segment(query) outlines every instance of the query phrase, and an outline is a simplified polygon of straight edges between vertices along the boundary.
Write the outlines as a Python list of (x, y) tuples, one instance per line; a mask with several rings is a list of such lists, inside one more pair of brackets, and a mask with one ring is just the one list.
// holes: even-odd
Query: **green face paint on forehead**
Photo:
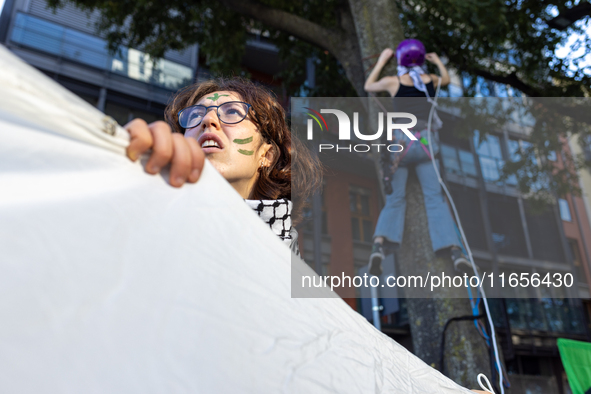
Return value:
[(250, 156), (254, 154), (254, 151), (245, 150), (241, 149), (239, 149), (238, 152), (244, 155), (246, 155)]
[(253, 141), (253, 136), (252, 136), (245, 139), (234, 139), (233, 142), (239, 144), (247, 144)]
[(207, 97), (207, 99), (209, 99), (213, 101), (217, 101), (220, 97), (227, 97), (230, 95), (220, 95), (217, 93), (213, 93), (215, 94), (211, 97)]

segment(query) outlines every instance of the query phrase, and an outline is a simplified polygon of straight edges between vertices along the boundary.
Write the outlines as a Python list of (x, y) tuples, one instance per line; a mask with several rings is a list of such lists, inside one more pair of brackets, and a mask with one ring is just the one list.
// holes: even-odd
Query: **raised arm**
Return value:
[(398, 86), (398, 79), (389, 75), (378, 80), (379, 75), (385, 65), (394, 54), (393, 50), (387, 47), (381, 54), (373, 70), (372, 70), (365, 83), (364, 88), (366, 92), (374, 92), (387, 91), (391, 94), (397, 90)]
[(441, 87), (445, 87), (450, 83), (450, 79), (449, 74), (446, 68), (439, 57), (436, 53), (428, 53), (425, 55), (425, 59), (432, 63), (436, 65), (438, 69), (440, 75), (439, 76), (432, 74), (431, 75), (435, 85), (437, 85), (437, 80), (440, 79), (441, 81)]

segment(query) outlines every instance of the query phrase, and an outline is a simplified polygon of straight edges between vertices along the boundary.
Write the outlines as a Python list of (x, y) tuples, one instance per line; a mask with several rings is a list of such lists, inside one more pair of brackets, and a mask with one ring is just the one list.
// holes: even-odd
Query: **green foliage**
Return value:
[(587, 98), (572, 98), (550, 99), (541, 98), (528, 100), (527, 112), (530, 118), (535, 120), (529, 135), (529, 146), (520, 159), (525, 162), (520, 166), (518, 162), (514, 168), (506, 165), (505, 172), (513, 172), (517, 174), (521, 190), (524, 194), (531, 193), (536, 197), (544, 196), (536, 188), (556, 196), (563, 196), (568, 193), (580, 195), (580, 189), (576, 172), (591, 167), (582, 154), (574, 155), (568, 146), (571, 135), (576, 134), (582, 137), (590, 135), (591, 129), (591, 119), (588, 114), (591, 109), (591, 100)]
[[(434, 51), (447, 57), (453, 67), (466, 73), (473, 81), (478, 75), (509, 84), (531, 96), (589, 96), (591, 79), (589, 67), (573, 71), (568, 69), (570, 62), (577, 63), (583, 57), (559, 59), (555, 54), (555, 49), (566, 42), (568, 36), (574, 33), (585, 34), (580, 25), (575, 25), (565, 32), (549, 28), (545, 21), (552, 19), (552, 10), (562, 11), (570, 5), (561, 1), (535, 0), (398, 0), (399, 7), (403, 11), (401, 17), (409, 37), (419, 37), (426, 45), (428, 51)], [(587, 37), (584, 44), (588, 54), (591, 43)]]
[[(170, 0), (164, 3), (147, 0), (76, 0), (71, 2), (85, 10), (100, 10), (102, 17), (97, 27), (104, 33), (109, 41), (111, 50), (116, 51), (119, 46), (123, 45), (140, 49), (157, 58), (162, 57), (167, 50), (182, 50), (195, 43), (199, 43), (201, 52), (205, 55), (208, 67), (213, 74), (225, 74), (244, 75), (240, 62), (244, 53), (247, 33), (244, 27), (247, 21), (241, 16), (229, 10), (219, 2)], [(59, 7), (69, 0), (47, 0), (50, 6)]]
[[(408, 37), (419, 37), (429, 49), (447, 57), (451, 66), (463, 72), (474, 82), (478, 75), (503, 83), (507, 83), (531, 96), (589, 96), (591, 80), (589, 67), (576, 70), (569, 69), (569, 64), (578, 64), (582, 57), (561, 59), (555, 57), (555, 49), (573, 33), (584, 33), (581, 26), (575, 25), (566, 32), (550, 29), (545, 22), (553, 17), (551, 10), (560, 11), (573, 5), (555, 0), (397, 0), (402, 22)], [(171, 0), (164, 4), (148, 0), (49, 0), (49, 4), (55, 7), (69, 1), (84, 9), (99, 9), (103, 16), (98, 27), (107, 34), (113, 50), (122, 44), (141, 49), (156, 57), (161, 57), (167, 49), (180, 50), (199, 42), (201, 52), (206, 58), (206, 65), (213, 74), (246, 74), (240, 65), (249, 34), (262, 34), (279, 47), (285, 69), (279, 77), (283, 78), (290, 93), (302, 91), (311, 95), (349, 95), (353, 93), (342, 68), (332, 54), (290, 35), (232, 11), (221, 2)], [(337, 30), (343, 28), (341, 14), (349, 12), (346, 0), (261, 0), (260, 3), (304, 18), (325, 27)], [(305, 62), (308, 57), (317, 58), (317, 88), (309, 90), (305, 85)], [(587, 38), (582, 44), (590, 52), (591, 42)], [(384, 23), (399, 23), (399, 21), (384, 21)]]
[[(288, 65), (277, 75), (283, 82), (289, 94), (296, 95), (303, 95), (313, 97), (329, 97), (334, 96), (345, 97), (357, 95), (353, 87), (347, 78), (343, 69), (334, 56), (323, 49), (298, 39), (291, 35), (276, 29), (266, 29), (274, 43), (279, 49), (279, 54), (283, 64)], [(347, 11), (349, 6), (345, 0), (315, 0), (301, 1), (265, 0), (260, 2), (269, 6), (286, 11), (328, 28), (338, 28), (338, 10)], [(315, 87), (311, 88), (306, 81), (306, 63), (308, 58), (314, 58), (316, 71), (315, 76)], [(259, 25), (261, 29), (265, 29), (264, 25)]]
[[(247, 39), (258, 34), (265, 36), (278, 46), (282, 63), (288, 66), (277, 77), (282, 79), (289, 94), (304, 94), (314, 96), (354, 95), (355, 93), (335, 57), (323, 50), (278, 30), (266, 27), (259, 22), (245, 17), (229, 9), (220, 2), (194, 0), (189, 2), (181, 0), (167, 1), (166, 5), (149, 0), (47, 0), (51, 7), (59, 7), (70, 1), (80, 8), (88, 11), (99, 10), (102, 16), (97, 27), (109, 40), (111, 50), (115, 51), (122, 45), (141, 49), (156, 58), (162, 57), (167, 50), (182, 50), (198, 42), (200, 52), (206, 59), (206, 66), (213, 75), (249, 75), (241, 65)], [(286, 1), (268, 0), (261, 3), (298, 15), (325, 26), (336, 26), (337, 22), (334, 9), (346, 6), (346, 1), (338, 0)], [(306, 75), (306, 60), (309, 56), (317, 60), (316, 88), (310, 90), (305, 83)]]
[[(383, 20), (385, 24), (402, 23), (406, 36), (420, 38), (430, 52), (435, 52), (447, 58), (449, 66), (461, 72), (468, 84), (465, 94), (474, 95), (476, 83), (484, 78), (507, 85), (532, 97), (591, 96), (590, 66), (572, 69), (583, 58), (571, 55), (559, 60), (554, 51), (574, 33), (582, 34), (580, 45), (587, 49), (584, 54), (591, 52), (591, 41), (578, 23), (564, 32), (549, 28), (546, 22), (558, 12), (572, 6), (572, 2), (553, 0), (396, 0), (401, 20)], [(284, 70), (276, 77), (282, 79), (286, 91), (291, 95), (326, 96), (356, 96), (342, 66), (333, 54), (283, 31), (231, 10), (221, 1), (185, 0), (169, 0), (165, 4), (147, 0), (48, 0), (54, 8), (70, 1), (85, 10), (101, 10), (102, 18), (98, 27), (105, 33), (113, 50), (122, 45), (138, 48), (160, 58), (167, 49), (180, 50), (197, 43), (211, 73), (215, 75), (248, 75), (241, 65), (247, 39), (260, 35), (278, 47)], [(568, 131), (582, 134), (581, 140), (591, 141), (588, 124), (580, 116), (546, 119), (543, 106), (529, 108), (538, 118), (531, 134), (531, 147), (517, 160), (505, 166), (506, 174), (517, 174), (522, 192), (530, 195), (547, 190), (560, 194), (577, 189), (574, 171), (587, 163), (581, 158), (572, 156), (564, 147)], [(347, 0), (260, 0), (257, 4), (290, 13), (334, 31), (355, 32)], [(316, 65), (316, 85), (312, 88), (306, 84), (306, 60), (313, 57)], [(501, 130), (508, 114), (486, 120), (489, 130)], [(550, 151), (556, 152), (565, 165), (557, 166), (547, 158)], [(361, 60), (366, 70), (372, 67), (374, 58)], [(467, 112), (466, 124), (471, 124), (470, 117), (482, 117), (476, 112)], [(468, 137), (473, 131), (466, 129), (458, 131)]]
[[(357, 96), (357, 93), (347, 78), (343, 69), (337, 60), (329, 53), (302, 41), (296, 40), (292, 40), (286, 33), (278, 33), (278, 39), (280, 54), (282, 61), (293, 66), (284, 69), (278, 75), (283, 81), (291, 95), (314, 97), (350, 97)], [(313, 58), (315, 65), (315, 85), (313, 88), (309, 86), (306, 80), (306, 63), (308, 58)]]

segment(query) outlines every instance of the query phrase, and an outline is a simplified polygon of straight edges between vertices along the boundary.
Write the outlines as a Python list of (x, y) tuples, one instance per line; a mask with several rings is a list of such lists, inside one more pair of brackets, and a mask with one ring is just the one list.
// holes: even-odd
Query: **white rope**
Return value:
[[(471, 250), (469, 247), (455, 204), (451, 195), (441, 177), (435, 161), (435, 158), (431, 142), (431, 125), (440, 89), (441, 79), (438, 79), (437, 87), (431, 109), (429, 114), (427, 130), (428, 132), (428, 142), (431, 159), (433, 165), (439, 182), (446, 194), (450, 202), (461, 235), (470, 261), (475, 274), (479, 279), (481, 279), (476, 266), (474, 262)], [(486, 315), (491, 329), (491, 334), (496, 363), (498, 368), (499, 376), (499, 386), (502, 394), (504, 394), (503, 375), (496, 338), (494, 326), (488, 303), (484, 289), (482, 287), (480, 290), (485, 308)], [(375, 96), (376, 95), (371, 95), (385, 113), (388, 112), (385, 108)], [(479, 377), (482, 375), (491, 386), (486, 376), (480, 373)]]
[[(490, 393), (494, 394), (494, 391), (490, 382), (486, 376), (486, 375), (485, 375), (481, 373), (477, 376), (477, 379), (478, 383), (483, 390)], [(484, 380), (484, 382), (481, 381)]]
[[(471, 250), (469, 246), (453, 199), (448, 189), (442, 179), (436, 164), (431, 141), (431, 124), (437, 101), (441, 83), (441, 79), (439, 78), (435, 95), (429, 115), (427, 128), (429, 149), (433, 166), (440, 184), (444, 190), (450, 202), (461, 235), (470, 261), (475, 275), (481, 280), (478, 270), (474, 262)], [(498, 368), (499, 378), (499, 387), (501, 391), (501, 394), (504, 394), (503, 379), (503, 375), (496, 338), (494, 325), (492, 319), (487, 299), (485, 293), (484, 288), (481, 287), (480, 290), (487, 317), (491, 331), (491, 339), (493, 346), (495, 356), (495, 360)]]

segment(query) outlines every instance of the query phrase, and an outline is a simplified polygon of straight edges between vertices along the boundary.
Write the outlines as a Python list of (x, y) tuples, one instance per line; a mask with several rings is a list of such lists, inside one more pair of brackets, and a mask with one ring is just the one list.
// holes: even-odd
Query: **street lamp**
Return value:
[(564, 30), (570, 26), (576, 21), (585, 17), (591, 15), (591, 4), (587, 1), (583, 1), (575, 6), (571, 8), (564, 11), (554, 18), (547, 22), (550, 27), (560, 30)]

